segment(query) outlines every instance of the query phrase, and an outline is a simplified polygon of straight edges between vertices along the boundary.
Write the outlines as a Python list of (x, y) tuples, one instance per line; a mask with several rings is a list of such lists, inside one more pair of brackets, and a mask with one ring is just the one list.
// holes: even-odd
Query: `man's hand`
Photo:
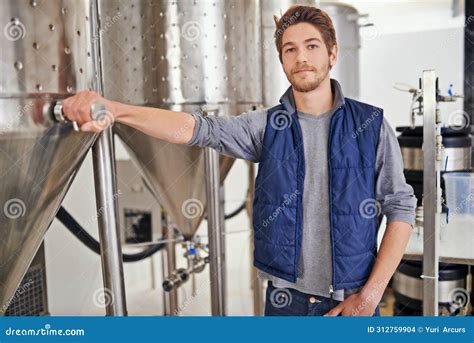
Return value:
[[(64, 100), (63, 103), (63, 113), (68, 120), (77, 122), (80, 127), (81, 131), (101, 132), (102, 131), (114, 123), (115, 119), (113, 102), (109, 101), (101, 96), (97, 93), (92, 91), (81, 91), (75, 95)], [(98, 116), (93, 120), (91, 116), (91, 111), (92, 105), (96, 102), (100, 102), (104, 105), (106, 109), (95, 114)]]
[(373, 289), (370, 293), (366, 293), (363, 291), (351, 295), (323, 316), (372, 316), (383, 294), (380, 290)]

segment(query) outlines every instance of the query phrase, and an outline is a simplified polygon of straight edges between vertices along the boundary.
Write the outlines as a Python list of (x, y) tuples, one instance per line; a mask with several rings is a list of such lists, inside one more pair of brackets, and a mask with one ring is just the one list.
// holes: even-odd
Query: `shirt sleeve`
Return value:
[(394, 221), (402, 221), (414, 226), (415, 222), (415, 212), (417, 201), (412, 187), (406, 183), (405, 177), (403, 171), (404, 167), (403, 160), (399, 144), (394, 130), (384, 118), (381, 129), (379, 143), (377, 148), (376, 161), (376, 171), (377, 175), (376, 184), (376, 200), (380, 203), (382, 212), (387, 218), (387, 223)]
[(204, 117), (196, 113), (192, 113), (196, 123), (192, 138), (186, 145), (213, 148), (222, 154), (255, 162), (259, 162), (266, 123), (266, 109), (258, 109), (253, 111), (245, 112), (237, 116), (210, 116)]

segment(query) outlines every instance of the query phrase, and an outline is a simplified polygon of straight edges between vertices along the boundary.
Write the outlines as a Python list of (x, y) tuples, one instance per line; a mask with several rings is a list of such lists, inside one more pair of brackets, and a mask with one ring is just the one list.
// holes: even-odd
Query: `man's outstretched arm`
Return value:
[[(178, 144), (184, 144), (190, 141), (193, 134), (195, 126), (195, 121), (192, 115), (184, 112), (179, 112), (156, 108), (129, 105), (105, 99), (95, 92), (89, 91), (83, 91), (63, 101), (63, 111), (66, 117), (70, 120), (78, 123), (82, 131), (100, 132), (113, 122), (118, 122), (132, 127), (158, 139)], [(105, 113), (100, 114), (99, 120), (92, 120), (90, 111), (93, 103), (100, 102), (105, 105), (106, 109)]]
[[(191, 145), (216, 149), (219, 153), (237, 158), (258, 162), (266, 121), (266, 110), (262, 109), (246, 112), (238, 116), (214, 116), (204, 117), (198, 114), (173, 111), (164, 109), (130, 105), (108, 100), (94, 92), (84, 91), (63, 101), (63, 112), (68, 119), (78, 123), (82, 131), (100, 132), (113, 122), (121, 123), (134, 128), (148, 135), (171, 143)], [(108, 110), (102, 113), (98, 120), (91, 120), (91, 105), (95, 102), (102, 102)]]

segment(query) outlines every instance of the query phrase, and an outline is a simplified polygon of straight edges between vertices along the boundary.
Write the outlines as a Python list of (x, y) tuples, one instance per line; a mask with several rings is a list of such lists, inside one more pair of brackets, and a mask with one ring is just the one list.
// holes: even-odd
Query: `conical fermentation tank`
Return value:
[[(236, 1), (149, 1), (119, 2), (111, 0), (99, 0), (102, 31), (100, 36), (104, 91), (107, 98), (131, 104), (163, 108), (202, 115), (208, 110), (218, 110), (218, 116), (232, 116), (261, 105), (261, 73), (260, 32), (257, 25), (260, 21), (259, 1), (252, 0)], [(157, 199), (166, 209), (186, 239), (192, 238), (206, 210), (204, 155), (201, 148), (167, 143), (153, 138), (127, 126), (116, 124), (114, 129), (141, 170)], [(230, 157), (220, 156), (221, 183), (234, 162)]]
[(91, 29), (92, 1), (62, 0), (34, 1), (28, 0), (0, 1), (0, 21), (3, 30), (0, 36), (0, 168), (1, 177), (0, 190), (1, 221), (0, 260), (0, 298), (3, 314), (14, 296), (15, 292), (41, 243), (47, 230), (88, 150), (94, 141), (96, 135), (74, 132), (70, 123), (55, 123), (52, 116), (52, 108), (57, 100), (71, 95), (78, 89), (93, 89), (95, 82), (93, 55), (93, 36)]

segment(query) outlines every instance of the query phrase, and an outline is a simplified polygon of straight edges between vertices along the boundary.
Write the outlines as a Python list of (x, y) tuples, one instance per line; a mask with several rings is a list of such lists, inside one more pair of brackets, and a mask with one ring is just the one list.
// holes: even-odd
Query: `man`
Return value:
[[(275, 40), (281, 63), (291, 85), (275, 107), (248, 112), (236, 117), (204, 117), (194, 114), (126, 105), (104, 99), (92, 92), (82, 92), (64, 102), (64, 115), (80, 124), (83, 131), (101, 131), (104, 127), (100, 121), (91, 121), (90, 106), (95, 100), (104, 102), (113, 120), (133, 127), (159, 139), (174, 143), (213, 148), (224, 154), (260, 163), (256, 183), (253, 224), (255, 245), (254, 262), (261, 276), (268, 279), (265, 315), (368, 315), (379, 314), (378, 304), (389, 281), (400, 261), (411, 233), (416, 203), (412, 188), (405, 182), (401, 155), (395, 134), (383, 117), (381, 109), (344, 97), (337, 81), (330, 79), (329, 72), (336, 62), (338, 52), (335, 31), (331, 20), (325, 12), (310, 6), (293, 6), (280, 18), (275, 18), (276, 27)], [(378, 254), (377, 249), (378, 215), (380, 211), (387, 216), (387, 226)]]

